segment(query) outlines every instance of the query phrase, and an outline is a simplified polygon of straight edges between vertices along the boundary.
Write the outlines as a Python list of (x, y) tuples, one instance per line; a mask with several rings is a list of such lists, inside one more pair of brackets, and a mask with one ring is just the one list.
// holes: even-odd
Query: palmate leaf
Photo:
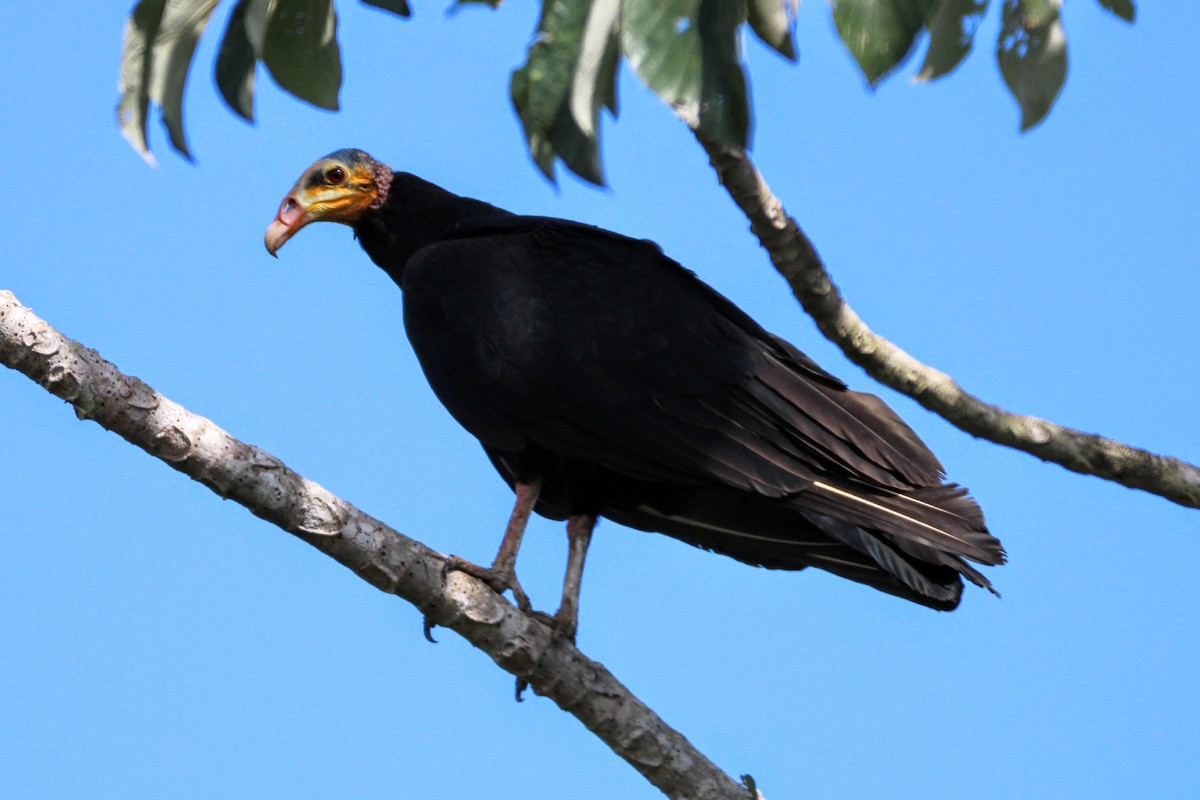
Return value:
[(987, 9), (988, 0), (942, 0), (925, 22), (929, 35), (929, 44), (923, 64), (914, 79), (919, 82), (934, 80), (952, 72), (965, 58), (972, 48), (974, 34)]
[[(222, 97), (234, 112), (249, 121), (253, 121), (254, 72), (261, 59), (280, 87), (297, 97), (324, 109), (337, 110), (341, 80), (340, 50), (336, 38), (337, 19), (332, 0), (238, 0), (229, 20), (217, 59), (215, 78)], [(410, 16), (411, 12), (406, 0), (363, 0), (363, 4), (388, 11), (402, 17)]]
[(617, 109), (615, 79), (619, 56), (617, 27), (620, 11), (620, 0), (545, 0), (534, 41), (529, 50), (526, 63), (512, 74), (510, 89), (513, 102), (523, 126), (530, 151), (536, 164), (549, 179), (554, 180), (554, 160), (560, 158), (572, 172), (593, 183), (604, 184), (599, 152), (599, 116), (601, 108), (606, 106), (615, 114)]
[(834, 21), (840, 37), (862, 71), (870, 86), (874, 87), (909, 55), (920, 32), (925, 25), (927, 14), (935, 11), (938, 0), (834, 0)]
[(369, 6), (378, 8), (392, 13), (404, 18), (410, 17), (412, 12), (406, 0), (362, 0), (363, 4)]
[(173, 148), (190, 160), (183, 127), (182, 109), (184, 88), (196, 44), (216, 5), (217, 0), (142, 0), (135, 6), (127, 24), (120, 76), (120, 98), (118, 102), (118, 121), (124, 136), (144, 158), (153, 163), (147, 144), (145, 125), (150, 101), (158, 105)]
[(668, 104), (680, 108), (691, 106), (690, 115), (698, 119), (701, 76), (698, 55), (699, 48), (696, 20), (701, 0), (624, 0), (621, 36), (623, 53), (643, 82)]
[(603, 183), (598, 144), (600, 110), (606, 106), (616, 115), (615, 78), (621, 54), (625, 56), (643, 82), (685, 118), (717, 140), (744, 147), (749, 134), (750, 116), (746, 83), (740, 60), (738, 29), (746, 20), (746, 5), (736, 0), (544, 0), (535, 38), (525, 64), (512, 75), (511, 92), (533, 159), (544, 174), (553, 179), (555, 159), (561, 160), (572, 172), (593, 183)]
[(744, 147), (749, 137), (750, 115), (747, 87), (739, 53), (738, 28), (745, 20), (745, 5), (728, 0), (624, 0), (622, 7), (621, 41), (624, 54), (641, 80), (683, 117), (720, 141)]
[(168, 0), (153, 48), (153, 65), (150, 86), (150, 100), (159, 105), (172, 147), (190, 160), (191, 156), (187, 146), (183, 128), (183, 95), (192, 58), (198, 41), (216, 5), (217, 0)]
[(336, 37), (337, 19), (332, 0), (252, 0), (246, 12), (245, 23), (247, 35), (257, 54), (279, 86), (289, 93), (318, 107), (337, 111), (342, 74), (340, 52)]
[(146, 122), (149, 104), (149, 88), (152, 65), (151, 51), (165, 8), (166, 0), (143, 0), (134, 7), (126, 24), (122, 56), (119, 74), (119, 97), (117, 109), (118, 124), (123, 136), (137, 152), (153, 165), (153, 157), (149, 151), (146, 136)]
[(1058, 16), (1061, 5), (1061, 0), (1021, 0), (1024, 16), (1024, 26), (1031, 28), (1038, 28), (1046, 26), (1050, 21)]
[(699, 102), (699, 128), (706, 134), (724, 143), (744, 147), (748, 146), (752, 121), (747, 81), (741, 60), (738, 30), (746, 20), (745, 11), (727, 0), (702, 0), (698, 17), (699, 53), (702, 80)]
[(1065, 82), (1068, 68), (1066, 38), (1056, 6), (1054, 14), (1048, 18), (1039, 15), (1040, 24), (1033, 26), (1026, 11), (1029, 0), (1005, 0), (1002, 13), (1002, 27), (997, 44), (997, 58), (1004, 80), (1021, 108), (1021, 130), (1026, 131), (1041, 122), (1054, 104)]
[[(928, 30), (930, 41), (925, 60), (915, 79), (920, 82), (935, 79), (954, 70), (970, 51), (977, 26), (988, 6), (987, 0), (834, 0), (834, 21), (843, 40), (872, 87), (902, 62), (911, 50), (922, 27)], [(1028, 130), (1044, 119), (1061, 91), (1067, 74), (1066, 40), (1060, 17), (1061, 0), (1005, 0), (1002, 9), (1002, 28), (996, 52), (1003, 78), (1022, 109), (1021, 131)], [(1133, 13), (1132, 4), (1124, 0), (1098, 0), (1117, 14)]]
[(1129, 23), (1135, 22), (1136, 16), (1136, 9), (1133, 0), (1098, 0), (1101, 6), (1115, 15)]
[[(261, 59), (277, 83), (292, 95), (325, 109), (337, 110), (341, 76), (340, 52), (336, 39), (336, 16), (332, 0), (238, 0), (231, 14), (216, 60), (215, 79), (222, 97), (234, 113), (252, 122), (255, 66)], [(153, 163), (146, 138), (146, 122), (151, 102), (159, 106), (172, 148), (191, 160), (184, 133), (182, 110), (185, 85), (196, 46), (218, 0), (139, 0), (127, 21), (119, 80), (118, 123), (123, 136), (148, 162)], [(399, 14), (408, 7), (401, 0), (380, 0), (374, 4)]]
[(748, 22), (755, 35), (766, 44), (790, 60), (795, 61), (797, 56), (794, 40), (794, 29), (799, 0), (747, 0), (747, 14)]
[(238, 0), (230, 16), (217, 56), (214, 77), (222, 98), (233, 112), (249, 122), (253, 122), (253, 96), (258, 55), (246, 29), (245, 16), (252, 0)]
[[(603, 183), (598, 140), (602, 107), (617, 113), (615, 77), (623, 55), (642, 81), (693, 125), (721, 142), (745, 147), (751, 128), (750, 100), (738, 39), (742, 24), (783, 56), (795, 60), (794, 24), (798, 0), (543, 0), (538, 36), (511, 82), (512, 96), (535, 162), (552, 179), (556, 159), (586, 180)], [(334, 0), (236, 0), (216, 58), (215, 83), (232, 112), (252, 122), (256, 66), (261, 60), (282, 89), (321, 108), (337, 110), (342, 75)], [(120, 72), (119, 126), (123, 136), (151, 163), (145, 128), (150, 104), (159, 105), (172, 147), (190, 159), (183, 128), (183, 93), (195, 46), (218, 0), (138, 0), (127, 22)], [(968, 54), (989, 0), (831, 0), (837, 31), (872, 87), (910, 55), (922, 30), (929, 32), (929, 44), (916, 81), (932, 80), (952, 72)], [(1005, 81), (1021, 106), (1023, 131), (1040, 122), (1061, 91), (1067, 68), (1065, 39), (1059, 14), (1061, 0), (1003, 0), (1003, 28), (996, 52)], [(409, 0), (361, 0), (362, 4), (400, 17), (411, 15)], [(1130, 22), (1136, 15), (1134, 0), (1097, 0), (1103, 8)], [(452, 0), (454, 9), (469, 5), (500, 6), (500, 0)]]
[(954, 70), (968, 54), (972, 46), (974, 33), (987, 8), (988, 0), (834, 0), (834, 20), (840, 36), (871, 86), (875, 87), (912, 53), (921, 30), (929, 31), (929, 44), (924, 62), (914, 80), (921, 82), (936, 79)]

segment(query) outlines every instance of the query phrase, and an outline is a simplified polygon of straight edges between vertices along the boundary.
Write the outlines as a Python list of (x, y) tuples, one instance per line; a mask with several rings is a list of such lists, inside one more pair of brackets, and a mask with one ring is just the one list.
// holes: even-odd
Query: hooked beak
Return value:
[(267, 250), (273, 257), (277, 257), (276, 252), (289, 239), (302, 228), (313, 221), (313, 217), (294, 195), (290, 195), (283, 200), (275, 218), (267, 228), (264, 241)]

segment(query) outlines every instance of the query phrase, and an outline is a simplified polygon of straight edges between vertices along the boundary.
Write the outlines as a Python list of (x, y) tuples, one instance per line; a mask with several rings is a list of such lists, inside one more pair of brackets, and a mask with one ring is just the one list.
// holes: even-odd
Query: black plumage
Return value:
[[(314, 165), (296, 185), (267, 236), (272, 252), (305, 223), (326, 218), (351, 224), (364, 250), (403, 290), (405, 328), (431, 387), (456, 420), (478, 439), (502, 476), (545, 517), (582, 520), (588, 534), (597, 515), (644, 531), (656, 531), (747, 563), (777, 569), (817, 567), (932, 608), (950, 610), (961, 600), (961, 576), (990, 589), (990, 583), (968, 563), (1001, 564), (1005, 555), (964, 488), (943, 482), (942, 466), (911, 429), (877, 397), (851, 391), (789, 343), (767, 332), (737, 307), (648, 242), (565, 220), (517, 215), (449, 192), (412, 175), (388, 170), (359, 151), (340, 151)], [(350, 212), (322, 210), (317, 193), (366, 191)], [(573, 634), (573, 607), (559, 616)]]

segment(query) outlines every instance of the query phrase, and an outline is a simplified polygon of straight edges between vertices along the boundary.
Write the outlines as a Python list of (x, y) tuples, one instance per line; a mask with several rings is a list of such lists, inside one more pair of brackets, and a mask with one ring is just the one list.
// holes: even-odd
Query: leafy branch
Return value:
[[(616, 74), (625, 59), (642, 81), (710, 138), (727, 145), (748, 147), (754, 117), (740, 48), (743, 28), (787, 60), (797, 61), (794, 31), (799, 0), (543, 0), (541, 18), (525, 64), (512, 74), (511, 93), (536, 165), (551, 179), (556, 159), (585, 181), (604, 183), (599, 147), (600, 111), (617, 115)], [(282, 89), (322, 109), (337, 110), (342, 77), (335, 0), (236, 0), (225, 28), (215, 65), (215, 82), (225, 103), (239, 116), (252, 122), (256, 72), (259, 62)], [(123, 135), (139, 153), (152, 162), (146, 131), (150, 104), (158, 105), (172, 148), (190, 159), (183, 126), (183, 93), (197, 42), (217, 5), (217, 0), (138, 0), (127, 22), (119, 83), (118, 121)], [(872, 88), (896, 71), (925, 40), (925, 58), (914, 79), (924, 83), (951, 74), (972, 50), (976, 30), (988, 7), (988, 0), (831, 0), (833, 20), (841, 39)], [(1067, 50), (1059, 0), (1003, 0), (996, 56), (1003, 78), (1021, 110), (1021, 130), (1040, 124), (1055, 103), (1067, 76)], [(412, 13), (407, 0), (362, 0), (363, 4), (406, 18)], [(1136, 19), (1133, 0), (1098, 0), (1101, 6), (1130, 23)], [(470, 5), (500, 6), (499, 0), (455, 0), (454, 7)]]
[(236, 439), (209, 420), (194, 414), (48, 325), (7, 291), (0, 291), (0, 361), (70, 404), (81, 420), (92, 420), (212, 490), (335, 559), (372, 586), (406, 600), (424, 614), (428, 625), (451, 629), (491, 657), (496, 664), (576, 718), (668, 797), (690, 800), (753, 800), (755, 792), (729, 777), (620, 683), (608, 670), (464, 572), (444, 573), (445, 556), (394, 530), (288, 468), (275, 456)]
[[(1084, 473), (1155, 493), (1186, 506), (1200, 507), (1200, 471), (1192, 465), (1038, 419), (1009, 413), (962, 390), (950, 377), (927, 366), (870, 330), (843, 300), (812, 245), (754, 168), (746, 154), (753, 118), (739, 42), (743, 26), (786, 59), (795, 60), (795, 0), (544, 0), (535, 38), (524, 64), (512, 74), (511, 93), (535, 164), (552, 179), (556, 160), (587, 181), (604, 183), (599, 146), (601, 111), (618, 114), (616, 76), (622, 60), (694, 130), (725, 187), (752, 223), (752, 230), (824, 334), (876, 379), (908, 395), (969, 433)], [(233, 111), (251, 120), (255, 69), (260, 60), (282, 88), (315, 105), (336, 109), (341, 73), (333, 0), (237, 0), (217, 60), (216, 84)], [(841, 38), (872, 88), (892, 73), (926, 40), (925, 57), (914, 78), (921, 83), (951, 74), (971, 51), (978, 24), (988, 10), (988, 0), (832, 0), (832, 17)], [(140, 0), (129, 19), (122, 70), (121, 125), (126, 137), (146, 156), (145, 119), (149, 101), (160, 105), (173, 147), (187, 155), (182, 128), (182, 90), (195, 44), (217, 0)], [(1067, 75), (1067, 50), (1059, 0), (1002, 0), (996, 55), (1003, 78), (1021, 108), (1021, 128), (1026, 131), (1044, 119), (1060, 93)], [(1137, 16), (1133, 0), (1097, 0), (1103, 8), (1129, 23)], [(411, 11), (405, 0), (363, 0), (367, 4), (406, 17)]]
[[(867, 328), (842, 299), (811, 244), (770, 191), (747, 156), (752, 116), (739, 40), (743, 26), (785, 58), (795, 60), (795, 0), (545, 0), (526, 63), (512, 74), (511, 93), (535, 164), (552, 179), (556, 160), (587, 181), (603, 183), (599, 141), (601, 111), (617, 114), (616, 76), (622, 59), (695, 131), (720, 177), (799, 300), (824, 333), (876, 379), (903, 392), (971, 434), (1027, 452), (1067, 468), (1159, 494), (1183, 505), (1200, 506), (1200, 474), (1194, 466), (1031, 417), (1014, 415), (964, 392), (950, 377), (923, 364)], [(318, 106), (336, 108), (341, 76), (333, 0), (237, 0), (217, 61), (217, 84), (232, 109), (251, 120), (254, 72), (259, 60), (284, 89)], [(952, 73), (968, 54), (989, 0), (831, 0), (838, 34), (873, 87), (909, 58), (922, 34), (928, 43), (916, 81), (933, 80)], [(181, 117), (181, 93), (194, 45), (217, 0), (141, 0), (130, 17), (122, 69), (121, 122), (126, 136), (146, 155), (145, 114), (149, 100), (159, 104), (174, 147), (186, 154)], [(1067, 50), (1059, 0), (1003, 0), (996, 54), (1001, 73), (1022, 111), (1022, 131), (1043, 121), (1059, 94), (1067, 76)], [(1132, 0), (1098, 0), (1102, 8), (1131, 23), (1137, 14)], [(402, 16), (411, 13), (406, 1), (363, 1)]]

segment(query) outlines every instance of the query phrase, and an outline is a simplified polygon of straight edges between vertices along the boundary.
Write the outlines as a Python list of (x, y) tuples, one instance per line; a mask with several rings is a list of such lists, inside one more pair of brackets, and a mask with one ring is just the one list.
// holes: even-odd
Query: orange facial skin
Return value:
[(319, 160), (306, 170), (282, 202), (275, 218), (267, 228), (264, 241), (267, 251), (273, 256), (295, 233), (312, 222), (326, 221), (352, 225), (368, 210), (379, 205), (381, 197), (376, 178), (378, 166), (366, 154), (356, 150), (339, 151)]

